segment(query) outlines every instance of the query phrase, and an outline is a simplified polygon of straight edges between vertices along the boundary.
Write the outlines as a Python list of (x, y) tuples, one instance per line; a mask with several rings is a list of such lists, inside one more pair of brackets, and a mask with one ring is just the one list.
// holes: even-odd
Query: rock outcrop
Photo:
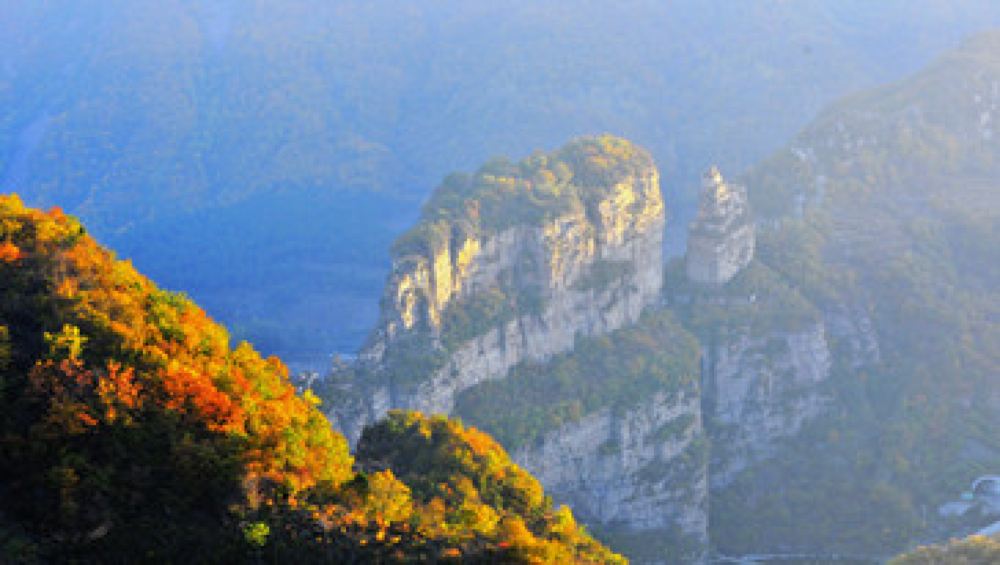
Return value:
[(557, 502), (564, 503), (601, 538), (639, 563), (704, 562), (709, 546), (709, 489), (726, 487), (739, 473), (779, 453), (782, 442), (824, 411), (830, 402), (823, 386), (831, 375), (831, 339), (850, 349), (852, 364), (863, 364), (879, 352), (869, 321), (842, 307), (823, 314), (774, 271), (754, 260), (755, 233), (744, 188), (726, 183), (715, 168), (706, 174), (699, 217), (692, 225), (686, 262), (668, 273), (665, 297), (662, 255), (664, 212), (657, 171), (647, 153), (619, 139), (604, 137), (578, 140), (550, 155), (536, 155), (519, 163), (493, 162), (473, 175), (449, 177), (424, 208), (421, 222), (393, 245), (393, 269), (383, 298), (381, 320), (354, 365), (340, 369), (326, 384), (331, 419), (355, 442), (363, 428), (395, 408), (456, 415), (502, 440), (518, 463), (537, 477)]
[(505, 379), (483, 383), (459, 395), (454, 412), (465, 422), (491, 433), (507, 446), (516, 461), (536, 476), (558, 503), (567, 503), (588, 527), (636, 563), (687, 563), (700, 561), (707, 548), (707, 469), (708, 443), (703, 425), (697, 341), (669, 312), (650, 308), (637, 323), (603, 336), (579, 339), (574, 349), (543, 362), (518, 365)]
[(836, 306), (822, 311), (788, 283), (784, 275), (755, 260), (724, 286), (692, 284), (683, 279), (682, 265), (673, 262), (667, 274), (666, 303), (698, 338), (701, 348), (702, 412), (707, 434), (711, 439), (710, 488), (726, 488), (740, 472), (780, 454), (782, 447), (806, 425), (828, 410), (832, 399), (828, 385), (836, 360), (852, 370), (877, 360), (878, 344), (862, 307)]
[(711, 461), (711, 483), (713, 488), (726, 486), (736, 474), (753, 464), (773, 455), (781, 440), (795, 435), (807, 423), (825, 410), (831, 400), (822, 390), (822, 384), (830, 377), (831, 355), (824, 324), (818, 322), (796, 331), (777, 331), (761, 335), (748, 331), (735, 331), (733, 336), (707, 351), (703, 363), (704, 409), (713, 442)]
[(363, 426), (396, 407), (433, 413), (451, 413), (456, 394), (484, 381), (501, 378), (517, 363), (541, 360), (571, 349), (577, 336), (601, 335), (637, 321), (644, 307), (657, 301), (662, 282), (662, 242), (664, 211), (657, 170), (646, 152), (622, 140), (605, 136), (578, 140), (551, 155), (536, 155), (518, 164), (492, 163), (470, 177), (450, 177), (426, 205), (421, 223), (394, 244), (394, 267), (383, 300), (381, 321), (348, 378), (340, 378), (340, 393), (331, 414), (352, 440), (357, 438)]
[(707, 503), (708, 495), (707, 466), (708, 445), (702, 425), (700, 399), (696, 385), (675, 397), (661, 393), (621, 413), (606, 408), (547, 434), (540, 442), (513, 452), (515, 460), (540, 480), (557, 503), (565, 503), (573, 509), (576, 516), (604, 539), (611, 540), (636, 563), (693, 563), (703, 559), (708, 543)]
[(755, 230), (750, 214), (745, 187), (726, 182), (717, 168), (713, 167), (704, 174), (698, 215), (691, 225), (689, 231), (686, 258), (686, 271), (689, 279), (697, 283), (720, 285), (729, 281), (753, 260), (755, 243)]

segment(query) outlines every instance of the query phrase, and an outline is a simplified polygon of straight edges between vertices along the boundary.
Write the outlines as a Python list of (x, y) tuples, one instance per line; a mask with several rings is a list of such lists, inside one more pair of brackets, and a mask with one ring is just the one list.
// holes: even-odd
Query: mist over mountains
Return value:
[(107, 560), (301, 561), (606, 563), (865, 562), (932, 563), (994, 563), (1000, 516), (1000, 25), (1000, 5), (982, 0), (581, 2), (569, 3), (228, 1), (33, 3), (18, 0), (0, 9), (0, 125), (0, 557), (0, 561)]
[(357, 363), (341, 367), (315, 386), (329, 417), (350, 438), (394, 408), (453, 414), (493, 435), (600, 539), (639, 563), (701, 563), (709, 556), (860, 556), (863, 562), (882, 560), (918, 541), (941, 540), (979, 530), (1000, 516), (988, 497), (953, 503), (976, 480), (1000, 469), (998, 372), (1000, 155), (994, 120), (1000, 105), (1000, 32), (977, 34), (912, 76), (846, 97), (828, 107), (788, 145), (743, 175), (746, 191), (713, 168), (703, 176), (697, 222), (692, 224), (685, 257), (668, 261), (661, 276), (659, 175), (641, 148), (608, 136), (578, 139), (554, 153), (535, 153), (521, 161), (492, 160), (474, 173), (449, 176), (426, 203), (420, 221), (393, 244), (393, 268), (381, 303), (382, 315)]
[(0, 188), (19, 191), (30, 204), (57, 205), (84, 218), (92, 232), (169, 288), (183, 288), (241, 335), (301, 366), (322, 366), (332, 351), (354, 352), (376, 317), (377, 296), (388, 265), (387, 244), (415, 218), (416, 206), (448, 171), (472, 168), (493, 154), (518, 155), (555, 146), (578, 134), (606, 131), (625, 136), (649, 148), (662, 171), (674, 227), (682, 227), (693, 206), (697, 173), (710, 162), (741, 171), (784, 143), (826, 103), (860, 87), (882, 83), (916, 69), (970, 33), (1000, 23), (1000, 7), (990, 1), (851, 2), (593, 2), (573, 6), (519, 2), (502, 4), (445, 2), (405, 6), (384, 2), (295, 2), (7, 2), (2, 11), (0, 39)]

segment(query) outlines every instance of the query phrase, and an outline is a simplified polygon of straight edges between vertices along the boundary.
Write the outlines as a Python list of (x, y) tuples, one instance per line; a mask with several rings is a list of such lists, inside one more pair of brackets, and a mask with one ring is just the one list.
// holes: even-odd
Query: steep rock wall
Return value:
[[(615, 545), (630, 555), (634, 562), (647, 563), (695, 562), (702, 559), (707, 548), (707, 503), (708, 485), (706, 467), (707, 445), (701, 419), (700, 397), (695, 386), (674, 397), (662, 393), (621, 413), (605, 409), (549, 433), (541, 441), (513, 452), (515, 460), (539, 479), (557, 502), (568, 504), (580, 520), (607, 539), (622, 540)], [(641, 546), (628, 540), (654, 539), (663, 545)]]
[[(405, 235), (397, 245), (394, 266), (383, 300), (381, 321), (348, 379), (342, 379), (330, 413), (343, 431), (355, 441), (364, 425), (377, 419), (394, 407), (434, 413), (451, 413), (455, 395), (481, 382), (501, 378), (517, 363), (542, 360), (571, 349), (577, 336), (602, 335), (637, 321), (644, 307), (657, 301), (662, 283), (662, 246), (664, 211), (657, 169), (645, 152), (612, 137), (579, 141), (545, 159), (543, 171), (525, 172), (528, 165), (521, 163), (518, 178), (479, 171), (474, 182), (489, 183), (490, 193), (464, 188), (455, 196), (442, 189), (441, 202), (461, 201), (462, 212), (445, 220), (426, 220), (414, 230), (421, 245), (410, 244)], [(502, 226), (483, 227), (480, 215), (487, 204), (513, 217)], [(547, 188), (548, 201), (537, 195), (539, 183), (552, 176), (565, 184)]]
[(721, 285), (729, 281), (752, 261), (756, 243), (755, 227), (750, 213), (746, 188), (741, 185), (730, 184), (725, 181), (717, 168), (711, 167), (703, 177), (698, 214), (689, 228), (686, 257), (686, 274), (690, 280), (703, 284)]
[(738, 473), (754, 463), (772, 455), (781, 439), (794, 436), (804, 424), (822, 413), (829, 400), (822, 391), (822, 384), (830, 377), (831, 357), (825, 325), (819, 322), (799, 331), (752, 335), (749, 331), (741, 332), (710, 349), (705, 358), (703, 371), (705, 415), (713, 441), (711, 464), (712, 488), (725, 486)]
[(411, 255), (396, 258), (383, 303), (382, 325), (361, 355), (365, 360), (377, 362), (383, 359), (395, 338), (409, 331), (425, 331), (438, 336), (444, 330), (442, 318), (448, 306), (495, 288), (534, 289), (557, 312), (562, 305), (567, 316), (582, 328), (597, 311), (614, 305), (597, 302), (588, 313), (579, 308), (585, 298), (593, 298), (590, 291), (603, 289), (585, 279), (596, 269), (621, 269), (618, 281), (629, 283), (633, 296), (647, 303), (658, 293), (662, 278), (662, 236), (664, 213), (657, 171), (652, 166), (638, 175), (619, 179), (603, 198), (584, 210), (573, 210), (546, 220), (539, 226), (516, 226), (479, 239), (467, 235), (434, 249), (429, 256)]

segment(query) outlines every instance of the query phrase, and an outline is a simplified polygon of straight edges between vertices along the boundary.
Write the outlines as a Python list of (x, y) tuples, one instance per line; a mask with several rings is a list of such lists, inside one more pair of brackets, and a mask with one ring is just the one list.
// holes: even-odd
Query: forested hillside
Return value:
[(856, 319), (870, 319), (878, 342), (878, 361), (861, 366), (851, 362), (849, 342), (836, 342), (831, 391), (835, 409), (802, 432), (786, 452), (716, 495), (712, 504), (714, 541), (727, 551), (772, 548), (828, 547), (877, 553), (915, 539), (946, 535), (962, 522), (942, 520), (935, 511), (941, 503), (963, 491), (975, 477), (1000, 469), (1000, 380), (1000, 324), (1000, 231), (1000, 138), (995, 133), (996, 112), (1000, 107), (1000, 34), (979, 35), (912, 78), (835, 103), (784, 150), (749, 174), (750, 197), (765, 228), (759, 238), (758, 257), (827, 317), (848, 308)]
[[(412, 219), (412, 211), (445, 172), (470, 168), (496, 154), (522, 154), (582, 134), (609, 131), (648, 146), (665, 173), (665, 189), (675, 217), (685, 218), (696, 176), (711, 160), (732, 171), (748, 166), (780, 145), (835, 96), (912, 71), (969, 32), (1000, 23), (1000, 6), (991, 0), (845, 1), (701, 0), (565, 3), (453, 1), (407, 5), (384, 1), (267, 0), (51, 2), (10, 0), (0, 10), (0, 189), (19, 191), (31, 205), (58, 205), (83, 218), (100, 240), (128, 256), (159, 281), (188, 291), (242, 336), (250, 336), (266, 351), (286, 354), (294, 363), (324, 364), (330, 351), (355, 351), (376, 316), (378, 286), (387, 268), (386, 244)], [(293, 320), (301, 330), (293, 336), (285, 332)]]
[(332, 430), (312, 393), (297, 394), (278, 358), (263, 358), (245, 341), (233, 349), (228, 333), (182, 294), (164, 291), (94, 241), (78, 221), (56, 209), (46, 212), (25, 207), (17, 196), (0, 196), (0, 562), (243, 562), (265, 560), (303, 562), (467, 561), (608, 563), (621, 561), (577, 526), (568, 508), (555, 509), (536, 480), (512, 463), (502, 448), (485, 434), (454, 421), (398, 412), (366, 432), (355, 461), (343, 436)]

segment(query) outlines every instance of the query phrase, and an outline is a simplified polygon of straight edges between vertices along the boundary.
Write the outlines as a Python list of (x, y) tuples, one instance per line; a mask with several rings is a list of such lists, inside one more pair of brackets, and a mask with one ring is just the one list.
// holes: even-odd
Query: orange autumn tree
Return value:
[(417, 502), (413, 522), (462, 546), (464, 542), (485, 542), (496, 549), (494, 554), (504, 560), (535, 563), (624, 563), (624, 559), (603, 547), (578, 526), (567, 507), (556, 508), (535, 478), (515, 464), (504, 449), (490, 436), (472, 427), (465, 427), (459, 421), (441, 416), (427, 417), (415, 412), (391, 411), (386, 419), (365, 429), (358, 444), (357, 457), (362, 464), (371, 468), (384, 467), (410, 487), (409, 495)]
[(334, 432), (316, 407), (316, 398), (297, 395), (280, 360), (264, 359), (245, 343), (230, 349), (228, 333), (183, 295), (163, 291), (88, 237), (80, 223), (56, 209), (46, 212), (26, 208), (16, 196), (0, 196), (0, 477), (0, 520), (18, 520), (39, 539), (57, 540), (62, 545), (121, 545), (123, 551), (147, 551), (149, 557), (164, 556), (163, 551), (197, 554), (207, 546), (218, 546), (218, 525), (235, 519), (228, 507), (254, 498), (285, 497), (319, 485), (334, 488), (354, 476), (345, 438)]

